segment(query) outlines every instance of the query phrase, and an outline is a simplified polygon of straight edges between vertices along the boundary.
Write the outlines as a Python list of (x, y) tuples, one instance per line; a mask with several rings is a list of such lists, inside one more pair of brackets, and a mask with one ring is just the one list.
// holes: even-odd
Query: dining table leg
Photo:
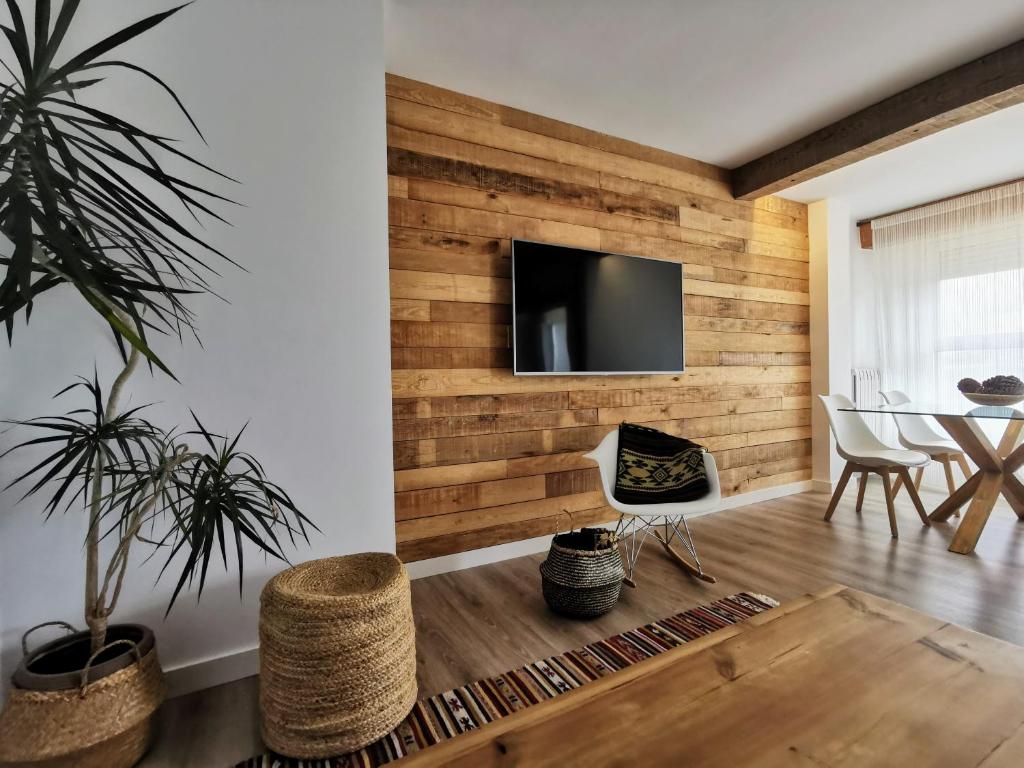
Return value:
[(1005, 497), (1018, 516), (1024, 519), (1024, 486), (1012, 474), (1024, 461), (1024, 446), (1017, 446), (1024, 421), (1010, 419), (997, 448), (993, 447), (987, 436), (969, 416), (940, 415), (935, 418), (980, 469), (929, 516), (933, 522), (945, 522), (958, 509), (969, 501), (969, 505), (949, 547), (949, 551), (961, 554), (969, 554), (973, 552), (995, 505), (1000, 496)]

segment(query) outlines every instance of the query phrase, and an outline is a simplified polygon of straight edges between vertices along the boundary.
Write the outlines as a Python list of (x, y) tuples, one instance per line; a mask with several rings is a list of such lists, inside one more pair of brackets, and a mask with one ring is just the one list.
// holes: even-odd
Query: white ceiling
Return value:
[(1019, 0), (604, 0), (385, 0), (386, 65), (395, 73), (728, 167), (739, 165), (908, 86), (1024, 37), (1024, 4)]

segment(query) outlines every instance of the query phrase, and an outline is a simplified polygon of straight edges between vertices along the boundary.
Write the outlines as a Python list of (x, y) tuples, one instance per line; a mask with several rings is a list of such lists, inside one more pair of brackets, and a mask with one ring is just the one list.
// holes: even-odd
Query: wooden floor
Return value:
[[(427, 695), (622, 631), (718, 597), (744, 590), (764, 593), (785, 601), (837, 582), (896, 601), (968, 628), (1024, 645), (1024, 527), (1007, 507), (997, 507), (973, 557), (946, 552), (956, 524), (923, 528), (904, 494), (897, 501), (901, 540), (891, 540), (879, 482), (870, 484), (862, 515), (854, 512), (855, 491), (847, 494), (830, 524), (820, 520), (828, 500), (824, 494), (806, 493), (695, 519), (690, 525), (707, 569), (720, 579), (714, 586), (688, 579), (656, 546), (643, 549), (635, 590), (624, 589), (622, 599), (613, 612), (594, 621), (578, 622), (559, 618), (548, 611), (540, 595), (537, 555), (415, 581), (412, 590), (417, 622), (420, 694)], [(158, 742), (142, 766), (224, 768), (259, 751), (255, 677), (169, 701), (162, 710)], [(925, 492), (922, 496), (928, 509), (936, 507), (943, 497)]]

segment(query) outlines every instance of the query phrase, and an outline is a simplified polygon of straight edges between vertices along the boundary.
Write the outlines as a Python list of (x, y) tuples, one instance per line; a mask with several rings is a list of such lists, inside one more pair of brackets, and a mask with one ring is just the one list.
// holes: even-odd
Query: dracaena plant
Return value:
[(177, 334), (195, 330), (195, 318), (183, 301), (189, 294), (208, 291), (209, 259), (228, 259), (199, 234), (202, 217), (224, 220), (210, 205), (230, 201), (193, 180), (182, 178), (163, 169), (168, 158), (205, 176), (227, 177), (176, 147), (174, 141), (89, 104), (89, 91), (109, 75), (143, 77), (170, 98), (199, 137), (203, 136), (177, 95), (164, 81), (144, 67), (117, 58), (115, 49), (168, 19), (184, 5), (147, 17), (70, 56), (63, 56), (62, 47), (81, 0), (64, 0), (51, 21), (51, 1), (37, 0), (31, 32), (16, 0), (6, 0), (12, 25), (1, 27), (13, 56), (1, 59), (10, 81), (0, 85), (0, 229), (14, 247), (0, 261), (7, 269), (0, 286), (0, 317), (12, 342), (18, 313), (28, 321), (36, 298), (62, 284), (71, 284), (80, 298), (109, 324), (117, 340), (139, 350), (152, 363), (170, 372), (148, 344), (149, 331)]
[[(187, 585), (196, 584), (201, 595), (211, 560), (237, 563), (240, 590), (246, 541), (267, 555), (286, 560), (283, 545), (305, 539), (312, 525), (280, 487), (268, 480), (258, 460), (238, 448), (241, 432), (229, 439), (210, 432), (193, 416), (195, 428), (185, 433), (163, 429), (144, 418), (144, 407), (118, 411), (125, 387), (142, 358), (173, 376), (148, 343), (153, 333), (196, 333), (195, 317), (185, 304), (189, 294), (209, 292), (209, 259), (231, 260), (195, 233), (205, 217), (224, 221), (210, 206), (231, 202), (186, 176), (224, 176), (176, 147), (171, 139), (90, 105), (90, 89), (110, 74), (144, 77), (172, 100), (201, 139), (199, 129), (175, 93), (151, 71), (116, 57), (114, 50), (179, 12), (183, 5), (133, 23), (80, 52), (66, 56), (62, 46), (76, 16), (80, 0), (36, 0), (31, 31), (16, 0), (6, 0), (11, 26), (0, 25), (12, 55), (0, 58), (9, 80), (0, 79), (0, 230), (10, 246), (0, 254), (0, 317), (12, 344), (19, 312), (28, 321), (36, 298), (65, 283), (109, 324), (125, 364), (105, 395), (97, 375), (70, 385), (59, 396), (89, 393), (88, 405), (57, 416), (10, 422), (34, 435), (0, 455), (27, 449), (45, 454), (7, 486), (25, 488), (23, 499), (46, 497), (45, 516), (82, 508), (88, 519), (85, 547), (85, 615), (94, 651), (103, 646), (109, 618), (119, 600), (134, 542), (144, 542), (165, 558), (160, 574), (180, 567), (167, 610)], [(176, 175), (163, 170), (168, 158), (185, 170)]]

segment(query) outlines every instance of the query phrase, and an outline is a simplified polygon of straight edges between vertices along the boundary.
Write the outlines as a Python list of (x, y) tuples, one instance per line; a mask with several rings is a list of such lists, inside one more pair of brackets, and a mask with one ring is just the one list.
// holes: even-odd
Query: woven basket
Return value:
[(612, 609), (619, 598), (624, 571), (614, 537), (609, 536), (599, 544), (593, 543), (600, 533), (592, 528), (578, 532), (558, 535), (553, 540), (547, 560), (541, 564), (542, 590), (546, 602), (556, 613), (577, 618), (589, 618), (603, 614)]
[(262, 736), (269, 747), (282, 754), (298, 758), (322, 758), (354, 751), (375, 741), (395, 728), (411, 710), (417, 696), (415, 638), (408, 574), (399, 559), (390, 553), (369, 553), (307, 562), (273, 577), (261, 595), (260, 634), (260, 695)]
[(82, 676), (86, 683), (80, 688), (50, 691), (11, 690), (6, 706), (0, 716), (0, 766), (21, 768), (129, 768), (139, 761), (151, 744), (153, 715), (165, 696), (166, 685), (154, 647), (134, 664), (93, 682), (88, 682), (87, 670)]

